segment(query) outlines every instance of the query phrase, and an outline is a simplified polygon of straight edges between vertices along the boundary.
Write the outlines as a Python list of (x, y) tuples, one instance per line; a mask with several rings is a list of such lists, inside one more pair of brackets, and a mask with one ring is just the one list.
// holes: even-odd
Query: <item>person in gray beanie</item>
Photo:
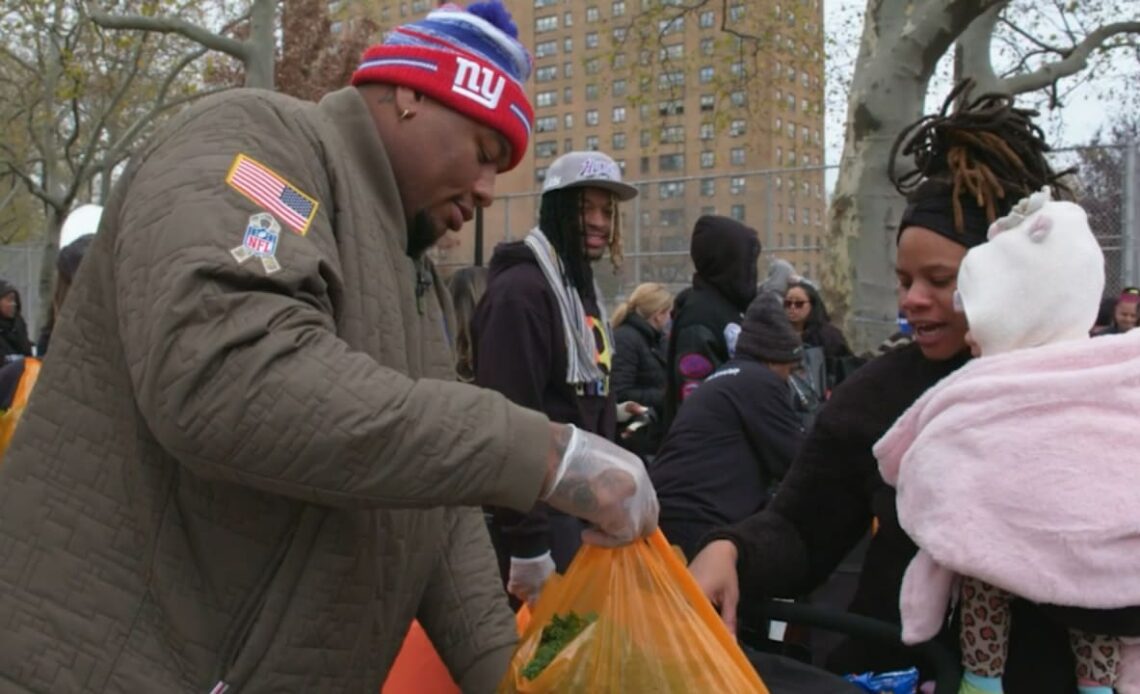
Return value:
[(690, 559), (696, 552), (704, 535), (717, 528), (737, 522), (764, 508), (798, 450), (804, 434), (799, 416), (792, 407), (787, 380), (802, 357), (802, 345), (776, 296), (762, 293), (750, 303), (744, 315), (734, 357), (715, 371), (682, 405), (649, 472), (660, 500), (660, 526), (671, 543), (679, 545)]

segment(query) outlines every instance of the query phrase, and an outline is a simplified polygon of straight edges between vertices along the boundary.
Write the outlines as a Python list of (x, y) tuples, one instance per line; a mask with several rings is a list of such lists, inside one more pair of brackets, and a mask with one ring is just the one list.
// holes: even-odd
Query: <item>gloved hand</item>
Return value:
[(593, 527), (583, 533), (584, 542), (605, 546), (618, 546), (650, 534), (657, 528), (659, 506), (655, 491), (640, 458), (605, 439), (568, 425), (556, 437), (555, 447), (563, 451), (557, 468), (541, 499), (556, 509), (589, 522)]
[(542, 555), (532, 558), (525, 558), (511, 557), (507, 588), (509, 593), (525, 603), (532, 605), (537, 599), (543, 586), (550, 576), (554, 572), (556, 567), (549, 551)]
[(623, 424), (635, 417), (641, 416), (647, 412), (646, 407), (634, 401), (625, 401), (617, 404), (617, 411), (616, 420), (618, 424)]

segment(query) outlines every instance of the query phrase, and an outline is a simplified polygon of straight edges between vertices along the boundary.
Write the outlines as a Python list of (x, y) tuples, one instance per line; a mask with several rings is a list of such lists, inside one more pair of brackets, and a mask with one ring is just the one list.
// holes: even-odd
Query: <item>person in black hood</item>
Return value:
[(743, 520), (764, 507), (798, 451), (805, 432), (789, 398), (787, 379), (802, 356), (801, 340), (788, 321), (777, 296), (767, 292), (753, 299), (744, 317), (734, 357), (719, 368), (682, 405), (649, 471), (661, 504), (660, 526), (671, 543), (680, 546), (688, 559), (700, 549), (700, 540), (711, 530)]
[(761, 245), (756, 230), (728, 217), (705, 214), (697, 220), (692, 235), (690, 252), (696, 270), (691, 288), (678, 297), (668, 351), (669, 374), (665, 405), (665, 429), (671, 424), (680, 405), (704, 379), (731, 357), (730, 338), (738, 332), (741, 315), (757, 293), (757, 266)]
[(32, 355), (32, 346), (28, 336), (28, 329), (22, 314), (20, 294), (14, 285), (4, 280), (0, 280), (0, 357), (5, 362), (17, 360), (23, 357)]
[[(619, 166), (601, 152), (570, 152), (557, 159), (548, 170), (541, 200), (539, 226), (529, 232), (523, 241), (499, 244), (490, 261), (488, 286), (472, 320), (476, 384), (497, 390), (517, 404), (543, 412), (554, 422), (567, 423), (611, 440), (615, 438), (617, 411), (609, 383), (614, 343), (607, 316), (593, 278), (591, 264), (603, 257), (608, 247), (615, 268), (621, 259), (619, 202), (635, 198), (638, 189), (622, 182)], [(519, 601), (533, 602), (552, 571), (564, 571), (580, 545), (581, 522), (539, 504), (527, 515), (503, 508), (492, 508), (491, 532), (509, 593)]]

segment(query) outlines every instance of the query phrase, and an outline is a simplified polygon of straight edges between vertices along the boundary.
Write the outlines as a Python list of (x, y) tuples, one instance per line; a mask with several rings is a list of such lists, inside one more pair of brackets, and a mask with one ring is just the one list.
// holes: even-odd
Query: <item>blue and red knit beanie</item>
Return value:
[(353, 85), (379, 82), (410, 87), (503, 134), (512, 147), (512, 158), (507, 170), (515, 167), (526, 153), (533, 120), (533, 110), (522, 84), (529, 78), (532, 64), (530, 55), (517, 39), (518, 31), (508, 10), (497, 0), (470, 4), (466, 9), (450, 4), (439, 7), (422, 20), (397, 27), (386, 36), (382, 43), (368, 48), (352, 78)]

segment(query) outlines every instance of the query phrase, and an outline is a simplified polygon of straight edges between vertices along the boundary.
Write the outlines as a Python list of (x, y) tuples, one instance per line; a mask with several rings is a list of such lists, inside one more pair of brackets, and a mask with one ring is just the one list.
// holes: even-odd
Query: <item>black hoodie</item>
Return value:
[(16, 301), (16, 312), (14, 318), (0, 317), (0, 365), (5, 361), (10, 361), (20, 356), (32, 356), (32, 346), (28, 336), (28, 330), (22, 314), (21, 300), (19, 293), (13, 285), (4, 280), (0, 280), (0, 298), (14, 293)]
[(691, 255), (696, 271), (691, 289), (678, 298), (668, 350), (669, 380), (665, 403), (665, 427), (671, 423), (681, 402), (704, 379), (729, 359), (729, 349), (725, 334), (725, 327), (731, 323), (739, 324), (741, 315), (755, 296), (757, 289), (757, 263), (761, 249), (757, 231), (735, 220), (724, 216), (706, 215), (697, 219), (691, 241)]
[[(616, 427), (616, 408), (612, 392), (601, 396), (579, 395), (575, 387), (566, 382), (567, 354), (558, 304), (531, 250), (521, 241), (497, 245), (490, 263), (487, 289), (475, 311), (471, 327), (475, 366), (475, 384), (501, 392), (516, 404), (545, 413), (552, 421), (571, 424), (613, 440)], [(504, 509), (494, 509), (494, 524), (510, 556), (535, 557), (550, 550), (545, 506), (540, 505), (528, 515)], [(600, 324), (600, 313), (594, 300), (582, 298), (587, 314)], [(610, 345), (599, 357), (608, 379), (613, 350)]]

